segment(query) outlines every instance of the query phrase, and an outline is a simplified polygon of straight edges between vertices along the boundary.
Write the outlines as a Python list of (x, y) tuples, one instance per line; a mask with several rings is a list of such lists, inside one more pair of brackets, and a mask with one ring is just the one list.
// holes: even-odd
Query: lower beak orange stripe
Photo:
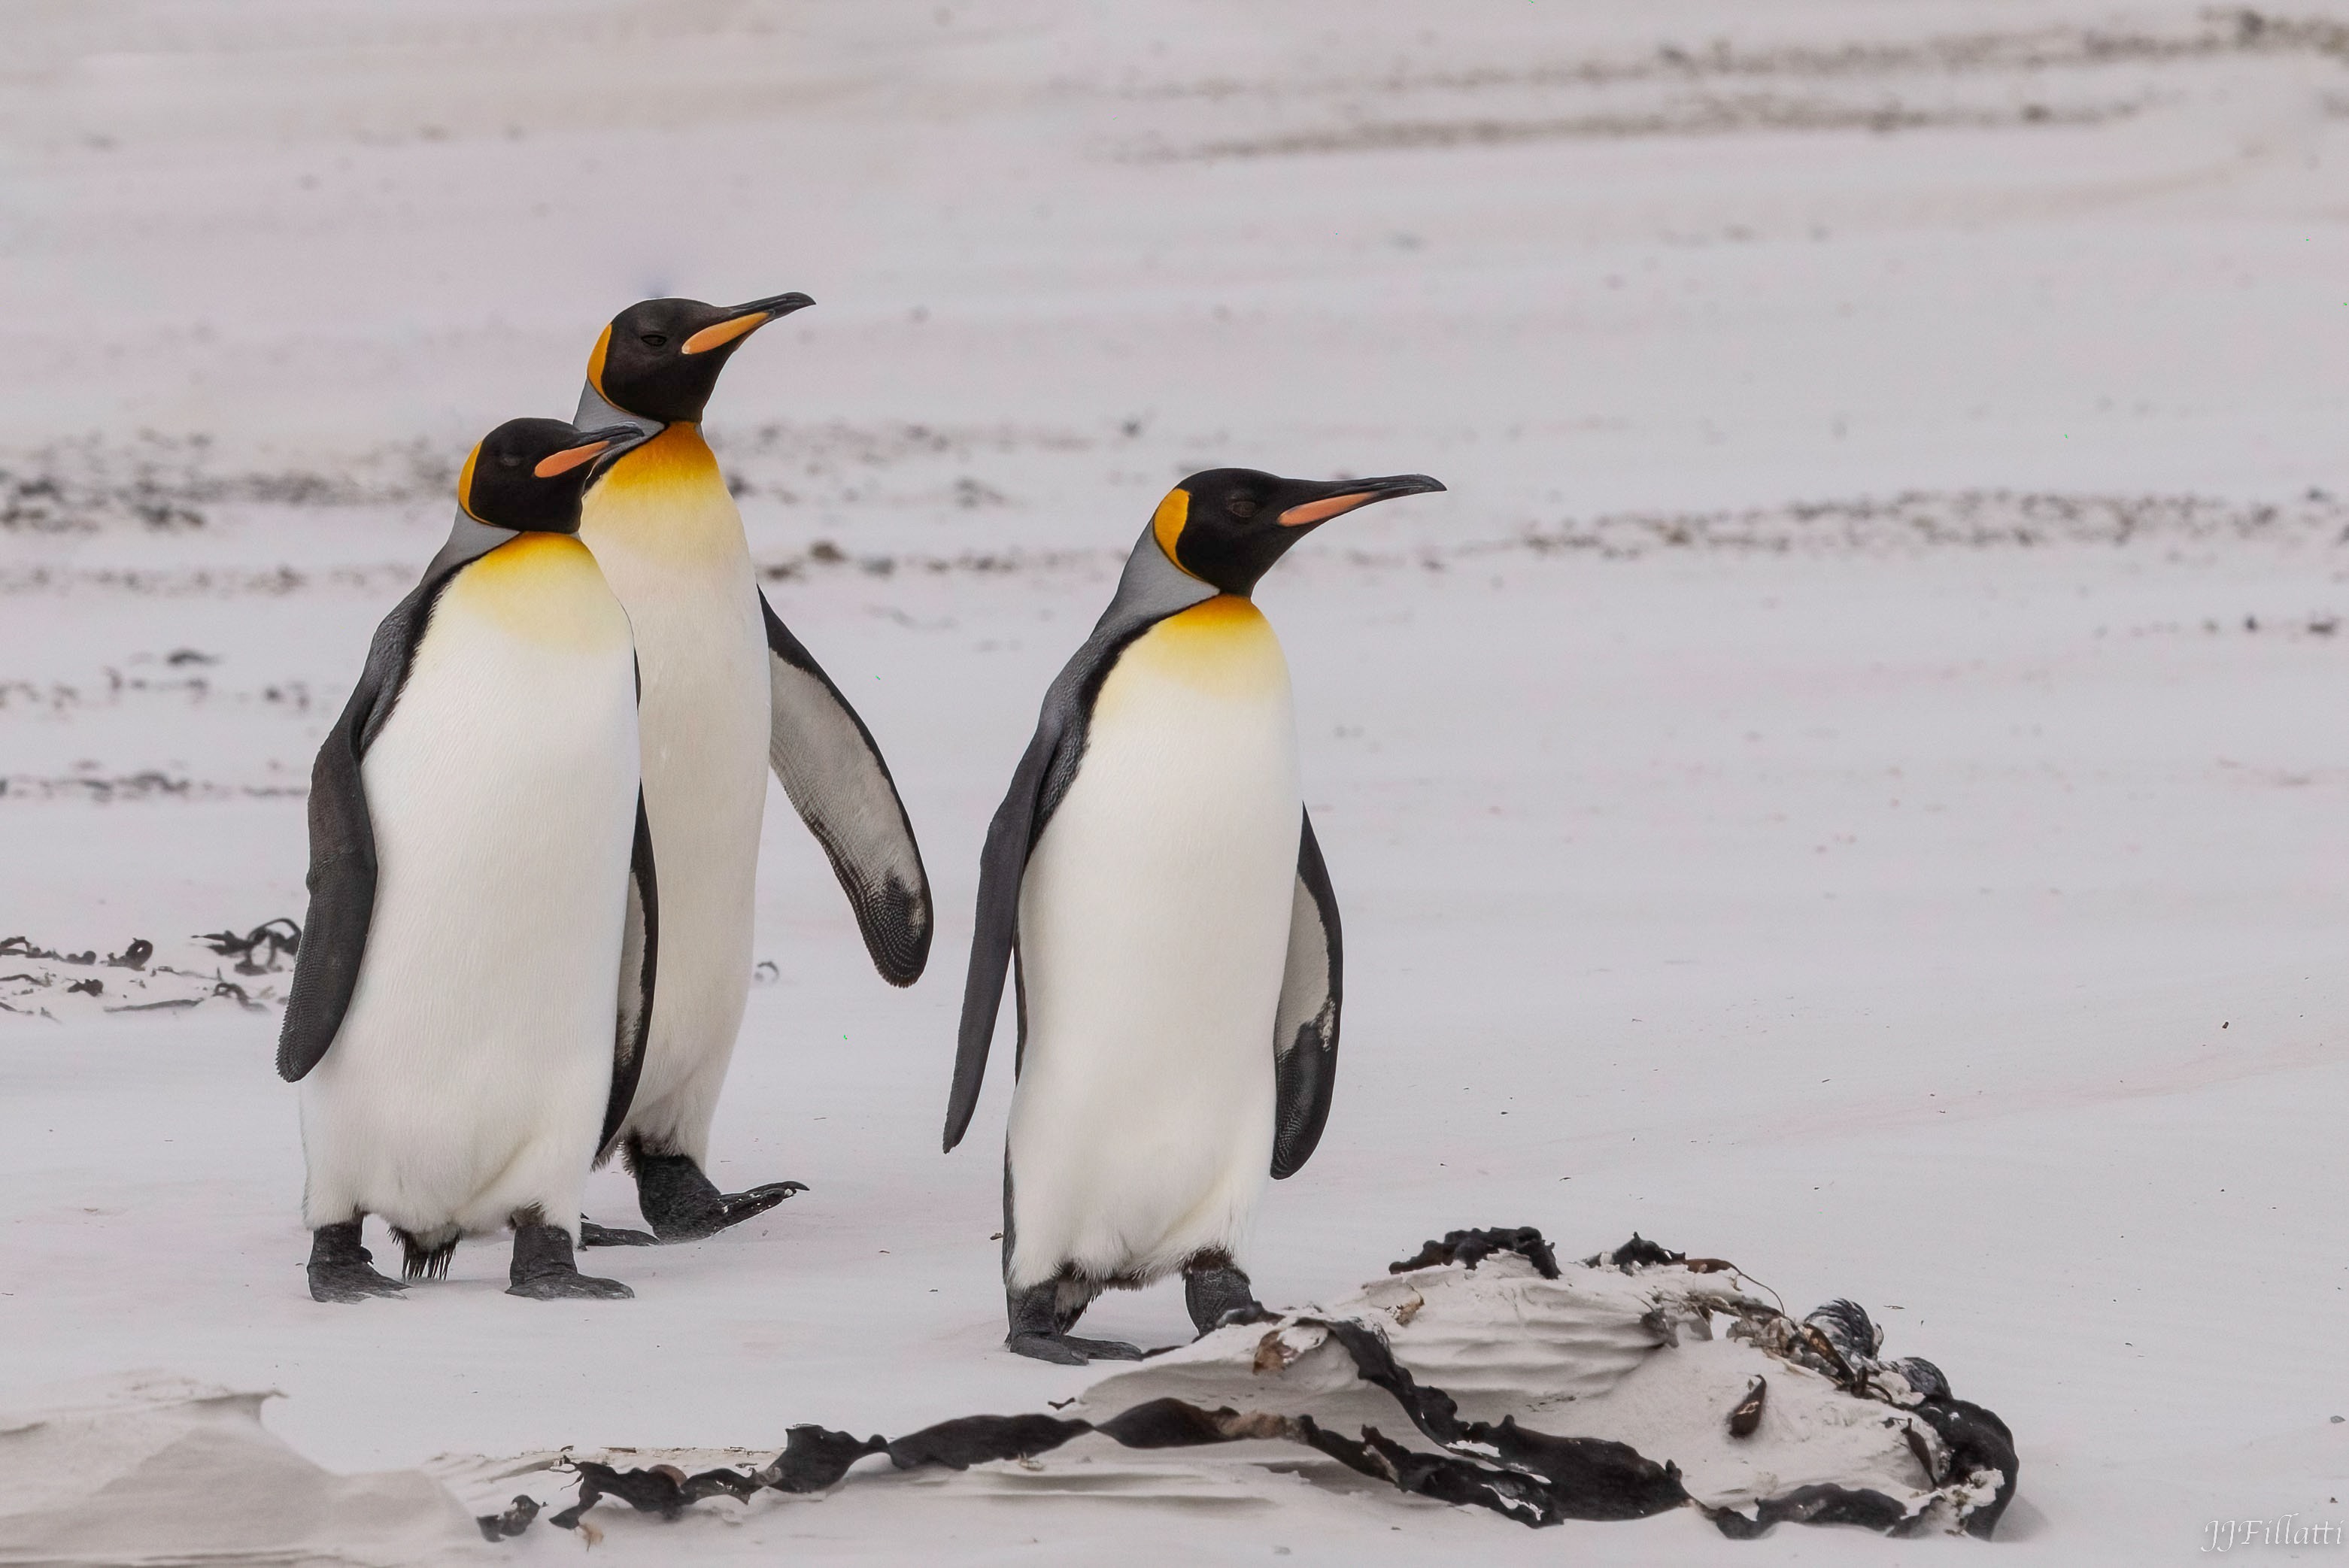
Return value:
[(687, 355), (699, 354), (722, 346), (748, 334), (770, 319), (769, 312), (752, 312), (700, 330), (688, 338), (680, 351)]

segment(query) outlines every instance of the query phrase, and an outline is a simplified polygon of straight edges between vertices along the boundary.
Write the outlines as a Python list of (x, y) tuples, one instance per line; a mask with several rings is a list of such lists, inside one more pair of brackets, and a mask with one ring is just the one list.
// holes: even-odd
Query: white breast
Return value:
[(709, 1129), (742, 1016), (752, 960), (756, 868), (765, 800), (771, 700), (765, 633), (741, 519), (706, 447), (691, 426), (675, 426), (627, 458), (590, 493), (581, 530), (633, 621), (644, 685), (641, 713), (645, 790), (659, 878), (662, 948), (651, 1038), (629, 1127), (658, 1148), (705, 1159)]
[(362, 1208), (419, 1234), (496, 1229), (520, 1206), (539, 1205), (551, 1223), (571, 1225), (608, 1097), (625, 893), (635, 814), (637, 738), (627, 621), (576, 542), (527, 535), (460, 572), (441, 594), (395, 707), (361, 765), (378, 861), (378, 889), (359, 982), (332, 1048), (301, 1087), (312, 1222), (331, 1222)]
[(1096, 1278), (1153, 1277), (1206, 1247), (1235, 1247), (1268, 1178), (1274, 1119), (1273, 1030), (1286, 952), (1302, 812), (1288, 677), (1276, 637), (1251, 603), (1226, 596), (1161, 623), (1124, 652), (1096, 699), (1080, 771), (1031, 856), (1021, 892), (1019, 931), (1029, 1034), (1009, 1130), (1015, 1232), (1010, 1284), (1033, 1284), (1069, 1263)]

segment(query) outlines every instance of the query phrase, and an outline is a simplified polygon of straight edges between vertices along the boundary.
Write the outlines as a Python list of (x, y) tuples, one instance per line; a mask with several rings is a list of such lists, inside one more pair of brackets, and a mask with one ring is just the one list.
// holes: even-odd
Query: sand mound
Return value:
[(264, 1428), (258, 1412), (271, 1393), (230, 1389), (149, 1372), (47, 1389), (24, 1410), (0, 1413), (0, 1470), (10, 1481), (0, 1496), (0, 1564), (104, 1564), (138, 1568), (232, 1563), (261, 1568), (352, 1564), (376, 1568), (468, 1560), (487, 1550), (471, 1518), (438, 1482), (416, 1470), (340, 1477), (308, 1461)]

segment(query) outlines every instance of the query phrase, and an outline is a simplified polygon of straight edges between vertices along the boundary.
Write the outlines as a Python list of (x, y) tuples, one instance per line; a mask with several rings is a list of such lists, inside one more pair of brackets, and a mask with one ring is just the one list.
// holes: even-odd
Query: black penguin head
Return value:
[(632, 425), (584, 432), (567, 422), (548, 418), (517, 418), (501, 425), (477, 444), (460, 469), (457, 489), (459, 504), (467, 515), (484, 524), (514, 531), (574, 533), (579, 526), (582, 499), (592, 480), (603, 470), (601, 460), (645, 441), (647, 433)]
[(698, 421), (725, 363), (750, 334), (766, 323), (815, 303), (804, 294), (789, 293), (730, 307), (719, 307), (690, 300), (672, 298), (642, 301), (623, 311), (607, 325), (592, 352), (587, 372), (588, 384), (616, 409), (665, 423)]
[(1182, 570), (1229, 593), (1244, 596), (1293, 543), (1322, 522), (1364, 505), (1398, 496), (1444, 490), (1445, 487), (1431, 477), (1418, 474), (1331, 481), (1291, 480), (1257, 470), (1226, 468), (1192, 475), (1168, 494), (1156, 510), (1153, 526), (1159, 547)]

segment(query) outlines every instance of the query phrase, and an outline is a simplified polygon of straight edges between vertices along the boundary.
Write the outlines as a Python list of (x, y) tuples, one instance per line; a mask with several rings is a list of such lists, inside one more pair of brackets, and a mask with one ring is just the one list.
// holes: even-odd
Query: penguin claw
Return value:
[(674, 1223), (660, 1230), (660, 1239), (666, 1243), (704, 1239), (771, 1210), (794, 1194), (808, 1190), (804, 1183), (792, 1181), (763, 1184), (734, 1194), (719, 1194), (710, 1207), (683, 1224)]
[(397, 1297), (407, 1288), (405, 1283), (382, 1274), (371, 1268), (372, 1253), (362, 1244), (360, 1219), (354, 1219), (320, 1227), (313, 1233), (313, 1249), (305, 1269), (312, 1299), (321, 1303), (357, 1303), (373, 1296)]
[(580, 1245), (584, 1247), (612, 1246), (648, 1246), (659, 1244), (660, 1238), (649, 1232), (605, 1226), (583, 1219)]
[(313, 1300), (322, 1303), (358, 1303), (373, 1297), (398, 1298), (408, 1287), (405, 1284), (378, 1273), (363, 1264), (355, 1267), (313, 1267), (308, 1270), (308, 1285)]
[(534, 1300), (578, 1299), (633, 1299), (634, 1292), (628, 1285), (616, 1280), (585, 1275), (574, 1271), (550, 1271), (511, 1284), (505, 1294)]
[(1075, 1348), (1090, 1359), (1141, 1360), (1145, 1358), (1145, 1353), (1138, 1346), (1123, 1342), (1063, 1336), (1064, 1343)]
[(1122, 1342), (1084, 1338), (1062, 1335), (1033, 1332), (1012, 1335), (1006, 1341), (1007, 1346), (1014, 1353), (1061, 1365), (1071, 1366), (1083, 1365), (1094, 1359), (1142, 1360), (1144, 1355), (1137, 1346)]
[(508, 1295), (532, 1299), (630, 1299), (635, 1293), (622, 1282), (581, 1274), (575, 1267), (573, 1241), (567, 1231), (518, 1215)]
[(1063, 1336), (1036, 1333), (1011, 1336), (1006, 1342), (1007, 1347), (1017, 1354), (1060, 1365), (1075, 1366), (1086, 1364), (1091, 1358), (1078, 1350)]
[(686, 1156), (649, 1154), (636, 1149), (631, 1158), (637, 1182), (639, 1209), (662, 1243), (700, 1240), (768, 1211), (793, 1194), (808, 1190), (804, 1183), (790, 1181), (764, 1184), (733, 1194), (720, 1192), (694, 1161)]

